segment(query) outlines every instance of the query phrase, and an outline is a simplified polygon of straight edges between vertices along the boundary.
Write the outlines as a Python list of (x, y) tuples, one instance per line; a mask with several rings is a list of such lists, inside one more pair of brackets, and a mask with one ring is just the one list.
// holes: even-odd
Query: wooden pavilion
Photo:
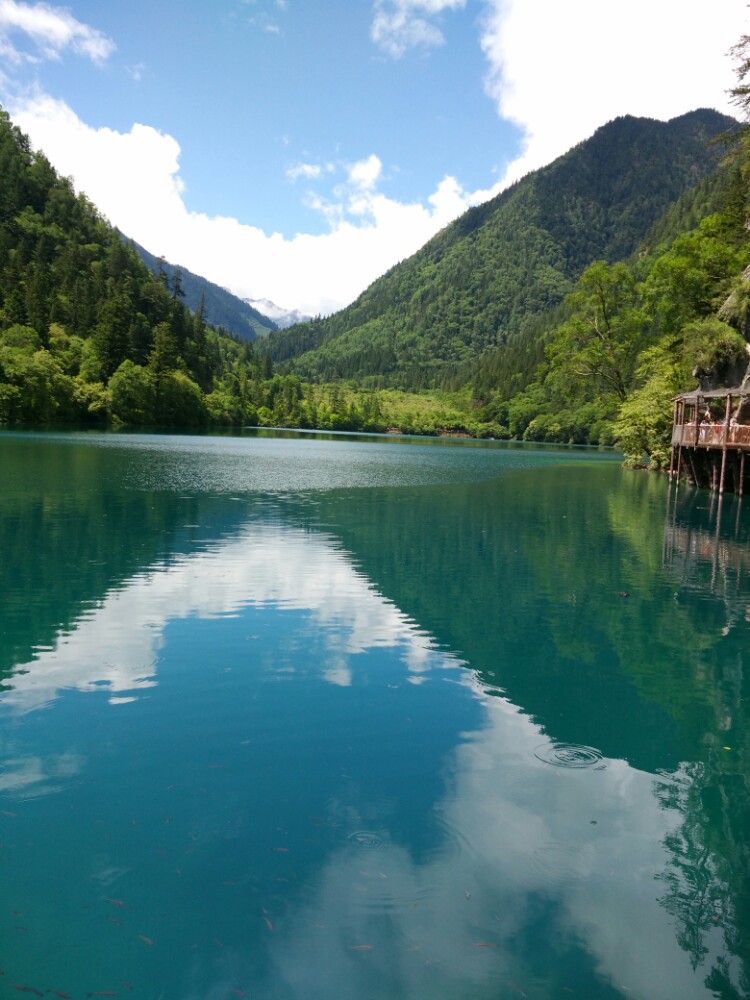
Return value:
[(670, 469), (670, 479), (683, 476), (695, 486), (707, 488), (722, 494), (727, 490), (742, 495), (750, 484), (746, 470), (746, 455), (750, 450), (750, 384), (728, 389), (706, 390), (698, 389), (675, 398)]

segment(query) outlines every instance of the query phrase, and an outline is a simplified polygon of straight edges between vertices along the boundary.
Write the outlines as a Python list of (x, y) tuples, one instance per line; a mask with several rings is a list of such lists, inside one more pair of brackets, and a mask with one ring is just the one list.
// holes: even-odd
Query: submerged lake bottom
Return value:
[(746, 658), (750, 612), (748, 502), (669, 485), (663, 477), (624, 472), (613, 453), (452, 441), (260, 434), (232, 437), (3, 433), (0, 449), (0, 996), (141, 997), (145, 1000), (469, 1000), (581, 998), (585, 1000), (741, 1000), (750, 996), (750, 807)]

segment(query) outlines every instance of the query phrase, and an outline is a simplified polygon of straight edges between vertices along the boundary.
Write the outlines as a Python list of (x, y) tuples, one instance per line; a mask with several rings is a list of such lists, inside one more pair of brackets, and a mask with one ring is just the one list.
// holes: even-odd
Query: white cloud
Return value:
[(444, 44), (445, 39), (434, 19), (444, 11), (460, 9), (465, 6), (465, 0), (375, 0), (373, 18), (370, 34), (372, 41), (393, 58), (399, 58), (412, 48), (431, 48)]
[(314, 179), (318, 179), (323, 175), (324, 169), (320, 164), (303, 163), (299, 163), (287, 169), (286, 175), (290, 180), (295, 181), (300, 178), (305, 178), (310, 180)]
[(149, 250), (233, 290), (242, 297), (265, 298), (309, 314), (328, 313), (348, 303), (397, 261), (410, 255), (475, 200), (452, 178), (444, 178), (425, 203), (401, 203), (379, 192), (383, 164), (375, 154), (348, 166), (345, 182), (334, 189), (334, 201), (307, 195), (307, 203), (323, 213), (331, 229), (322, 235), (299, 234), (289, 239), (278, 233), (268, 234), (237, 219), (187, 211), (182, 195), (184, 188), (179, 172), (180, 146), (174, 138), (145, 125), (135, 124), (128, 133), (87, 127), (64, 102), (41, 95), (11, 109), (12, 117), (62, 174), (72, 177), (78, 191), (83, 190), (112, 223)]
[(553, 160), (616, 116), (628, 114), (666, 120), (699, 107), (712, 107), (732, 113), (726, 91), (734, 84), (733, 69), (726, 52), (744, 30), (739, 6), (725, 2), (714, 4), (708, 17), (704, 4), (691, 0), (636, 0), (618, 8), (593, 0), (571, 0), (563, 5), (555, 0), (487, 0), (481, 42), (489, 67), (486, 90), (496, 103), (499, 115), (519, 125), (524, 135), (522, 155), (512, 163), (504, 180), (511, 181)]
[(52, 6), (45, 3), (30, 4), (9, 0), (0, 0), (0, 53), (5, 57), (17, 62), (35, 58), (22, 53), (11, 43), (10, 36), (14, 33), (24, 34), (33, 42), (43, 59), (59, 59), (61, 52), (68, 48), (100, 65), (115, 51), (115, 44), (100, 31), (80, 22), (65, 8)]
[[(283, 32), (281, 26), (275, 18), (273, 14), (267, 10), (262, 9), (248, 18), (246, 22), (249, 26), (270, 34), (279, 35)], [(272, 0), (270, 5), (277, 11), (286, 12), (288, 9), (288, 0)], [(243, 6), (254, 8), (265, 5), (257, 0), (240, 0)]]
[(376, 185), (382, 174), (382, 163), (378, 157), (373, 154), (366, 159), (355, 163), (351, 168), (349, 174), (349, 179), (351, 183), (363, 191), (370, 192), (374, 190)]
[[(508, 183), (555, 158), (619, 113), (668, 118), (703, 105), (731, 111), (726, 92), (735, 82), (727, 50), (743, 30), (739, 17), (724, 4), (716, 5), (711, 18), (697, 21), (684, 2), (634, 0), (623, 16), (590, 0), (574, 0), (563, 6), (548, 0), (485, 0), (480, 42), (488, 65), (485, 85), (501, 116), (519, 126), (523, 137), (521, 153), (509, 166), (498, 164), (499, 183), (468, 193), (454, 177), (443, 177), (432, 192), (409, 204), (383, 194), (387, 178), (382, 161), (375, 153), (349, 164), (297, 163), (288, 167), (287, 178), (302, 183), (300, 201), (321, 214), (329, 227), (323, 235), (268, 233), (242, 220), (187, 211), (180, 174), (180, 147), (176, 139), (143, 124), (134, 124), (128, 133), (89, 128), (66, 104), (41, 95), (9, 109), (16, 121), (62, 173), (72, 176), (78, 190), (83, 190), (116, 226), (151, 250), (249, 298), (266, 298), (308, 314), (328, 313), (348, 303), (391, 266), (411, 254), (468, 207), (492, 197)], [(111, 51), (112, 43), (61, 9), (0, 0), (0, 54), (8, 49), (11, 24), (44, 42), (44, 51), (60, 51), (60, 47), (91, 44), (91, 57)], [(463, 7), (466, 0), (375, 0), (373, 28), (378, 43), (395, 55), (436, 35), (440, 14)], [(311, 190), (311, 184), (335, 180), (338, 173), (344, 179), (328, 191)]]

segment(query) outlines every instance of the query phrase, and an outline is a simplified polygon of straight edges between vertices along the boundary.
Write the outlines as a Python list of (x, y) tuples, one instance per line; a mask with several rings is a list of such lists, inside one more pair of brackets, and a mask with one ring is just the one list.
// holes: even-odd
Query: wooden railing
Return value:
[(713, 423), (703, 422), (698, 425), (691, 423), (673, 426), (672, 444), (691, 447), (721, 448), (725, 447), (750, 450), (750, 425), (738, 424), (726, 426), (722, 421)]

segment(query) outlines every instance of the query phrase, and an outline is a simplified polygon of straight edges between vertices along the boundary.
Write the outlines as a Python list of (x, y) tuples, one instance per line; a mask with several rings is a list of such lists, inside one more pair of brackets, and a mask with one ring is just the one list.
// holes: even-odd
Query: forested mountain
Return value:
[(234, 295), (224, 288), (178, 265), (171, 264), (162, 258), (158, 258), (134, 241), (130, 241), (151, 272), (159, 277), (165, 275), (173, 289), (177, 283), (185, 303), (193, 312), (197, 312), (203, 301), (204, 321), (217, 328), (221, 328), (242, 339), (252, 341), (259, 337), (264, 337), (280, 327), (274, 320), (257, 310), (248, 302)]
[[(655, 466), (667, 461), (672, 396), (702, 381), (737, 380), (747, 363), (750, 332), (750, 129), (712, 111), (696, 111), (667, 123), (631, 118), (617, 119), (546, 168), (530, 175), (496, 198), (470, 211), (368, 289), (353, 305), (331, 317), (270, 334), (259, 349), (208, 325), (204, 297), (192, 313), (186, 304), (184, 275), (158, 265), (152, 274), (136, 251), (50, 165), (0, 109), (0, 425), (97, 424), (164, 427), (221, 424), (458, 434), (566, 442), (617, 443), (636, 462), (647, 452)], [(744, 120), (750, 118), (750, 98), (737, 91)], [(723, 144), (710, 143), (719, 131), (738, 132)]]
[(671, 205), (715, 170), (724, 149), (710, 140), (737, 124), (712, 110), (697, 110), (666, 123), (624, 116), (602, 127), (594, 135), (545, 168), (532, 173), (489, 202), (472, 209), (368, 288), (351, 306), (330, 317), (271, 335), (268, 346), (275, 361), (291, 361), (300, 376), (323, 380), (342, 377), (372, 386), (393, 385), (409, 389), (454, 384), (457, 369), (468, 382), (467, 364), (492, 348), (523, 344), (523, 351), (538, 361), (541, 316), (548, 326), (547, 314), (564, 300), (587, 265), (598, 258), (611, 262), (628, 259)]
[(43, 153), (33, 151), (27, 139), (0, 108), (0, 423), (29, 424), (113, 423), (196, 426), (210, 422), (257, 422), (256, 408), (269, 402), (270, 362), (256, 357), (249, 343), (242, 344), (209, 328), (201, 308), (194, 314), (184, 305), (178, 284), (165, 273), (155, 277), (135, 252), (82, 195), (76, 196), (69, 181), (58, 176)]
[(33, 151), (27, 138), (0, 107), (0, 425), (199, 427), (207, 424), (288, 426), (381, 431), (392, 426), (432, 432), (464, 426), (462, 415), (425, 400), (405, 407), (401, 398), (346, 391), (337, 386), (304, 386), (296, 375), (274, 372), (269, 355), (212, 327), (207, 322), (204, 307), (191, 312), (184, 301), (182, 279), (164, 268), (151, 273), (132, 245), (103, 219), (84, 195), (76, 195), (69, 180), (59, 177), (42, 152)]

